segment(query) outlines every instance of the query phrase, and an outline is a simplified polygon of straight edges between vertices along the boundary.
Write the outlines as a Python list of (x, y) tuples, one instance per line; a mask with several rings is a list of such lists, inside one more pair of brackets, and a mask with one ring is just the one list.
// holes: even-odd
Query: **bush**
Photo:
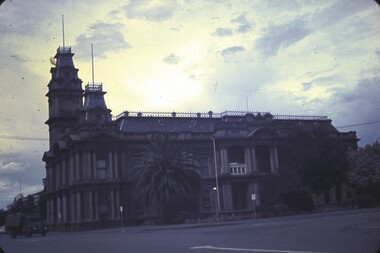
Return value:
[(196, 215), (198, 208), (198, 202), (196, 198), (191, 196), (186, 195), (182, 195), (171, 199), (165, 204), (162, 215), (163, 218), (166, 223), (175, 224), (182, 223), (187, 219), (192, 219), (196, 217)]
[(350, 201), (345, 205), (353, 206), (359, 208), (371, 208), (375, 206), (375, 201), (370, 195), (362, 194), (363, 195), (358, 195), (354, 197), (351, 201)]
[(315, 208), (313, 200), (310, 194), (307, 190), (301, 188), (299, 189), (291, 190), (282, 196), (283, 200), (283, 202), (287, 205), (289, 209), (296, 212), (303, 211), (311, 211)]
[(287, 215), (291, 213), (292, 213), (288, 207), (289, 206), (281, 205), (270, 205), (262, 204), (258, 206), (257, 205), (256, 211), (259, 217), (262, 218), (266, 218), (280, 216)]

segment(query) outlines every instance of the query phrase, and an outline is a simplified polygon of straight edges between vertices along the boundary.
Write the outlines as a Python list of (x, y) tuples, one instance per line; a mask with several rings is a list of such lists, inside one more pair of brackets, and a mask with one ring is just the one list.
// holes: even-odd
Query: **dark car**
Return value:
[(40, 234), (43, 236), (45, 236), (47, 232), (47, 227), (43, 224), (42, 220), (38, 217), (26, 217), (26, 221), (24, 225), (24, 235), (27, 237), (31, 237), (32, 234)]
[(6, 217), (5, 227), (5, 231), (13, 238), (17, 237), (17, 235), (24, 235), (28, 237), (32, 236), (32, 234), (40, 234), (43, 236), (45, 236), (47, 232), (47, 228), (43, 223), (41, 218), (35, 215), (12, 214), (11, 214)]

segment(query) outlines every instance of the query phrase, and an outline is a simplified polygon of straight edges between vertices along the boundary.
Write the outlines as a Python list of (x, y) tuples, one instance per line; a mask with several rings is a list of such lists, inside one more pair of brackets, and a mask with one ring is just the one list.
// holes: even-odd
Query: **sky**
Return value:
[[(185, 112), (222, 112), (229, 110), (270, 112), (275, 115), (327, 115), (340, 132), (357, 131), (360, 146), (375, 142), (380, 136), (380, 7), (374, 0), (326, 0), (322, 1), (280, 0), (177, 0), (136, 0), (124, 1), (116, 0), (102, 1), (80, 0), (6, 0), (0, 7), (0, 209), (5, 208), (20, 191), (26, 196), (42, 189), (42, 180), (45, 176), (45, 169), (42, 160), (43, 152), (48, 150), (48, 128), (44, 123), (48, 117), (46, 92), (50, 77), (51, 59), (60, 45), (71, 46), (75, 65), (84, 84), (92, 81), (91, 43), (94, 49), (94, 75), (96, 84), (102, 82), (107, 105), (115, 116), (124, 111)], [(64, 14), (64, 30), (61, 24)]]

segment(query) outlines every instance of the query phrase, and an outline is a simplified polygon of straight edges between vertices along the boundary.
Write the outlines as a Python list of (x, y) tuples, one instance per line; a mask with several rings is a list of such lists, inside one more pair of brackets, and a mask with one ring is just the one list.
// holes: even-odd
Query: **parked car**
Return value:
[(43, 236), (45, 236), (47, 232), (47, 227), (43, 224), (42, 220), (39, 216), (33, 215), (15, 214), (11, 214), (6, 217), (5, 226), (5, 231), (13, 238), (17, 237), (17, 235), (24, 235), (27, 237), (31, 237), (33, 233), (34, 234), (40, 234)]

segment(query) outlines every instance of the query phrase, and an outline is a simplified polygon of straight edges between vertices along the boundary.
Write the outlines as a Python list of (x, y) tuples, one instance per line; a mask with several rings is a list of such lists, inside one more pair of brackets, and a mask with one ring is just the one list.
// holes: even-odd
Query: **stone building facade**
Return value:
[(200, 202), (200, 212), (207, 213), (219, 212), (224, 213), (247, 211), (253, 209), (252, 193), (260, 204), (260, 179), (268, 175), (275, 174), (287, 164), (287, 144), (290, 134), (296, 129), (307, 131), (322, 131), (337, 139), (356, 145), (357, 140), (355, 132), (341, 133), (331, 124), (331, 120), (324, 116), (284, 116), (258, 112), (190, 113), (174, 113), (124, 112), (113, 118), (105, 102), (102, 84), (90, 83), (83, 88), (73, 61), (73, 54), (70, 47), (61, 47), (57, 49), (55, 67), (51, 68), (51, 80), (48, 85), (49, 119), (45, 122), (49, 127), (50, 145), (49, 150), (44, 153), (43, 160), (46, 164), (47, 223), (51, 227), (60, 227), (67, 230), (108, 227), (120, 224), (121, 214), (127, 224), (134, 224), (145, 217), (154, 216), (154, 210), (150, 208), (137, 208), (132, 193), (133, 181), (130, 174), (132, 170), (144, 154), (144, 147), (148, 142), (148, 138), (155, 133), (167, 133), (174, 134), (198, 160), (203, 186)]

